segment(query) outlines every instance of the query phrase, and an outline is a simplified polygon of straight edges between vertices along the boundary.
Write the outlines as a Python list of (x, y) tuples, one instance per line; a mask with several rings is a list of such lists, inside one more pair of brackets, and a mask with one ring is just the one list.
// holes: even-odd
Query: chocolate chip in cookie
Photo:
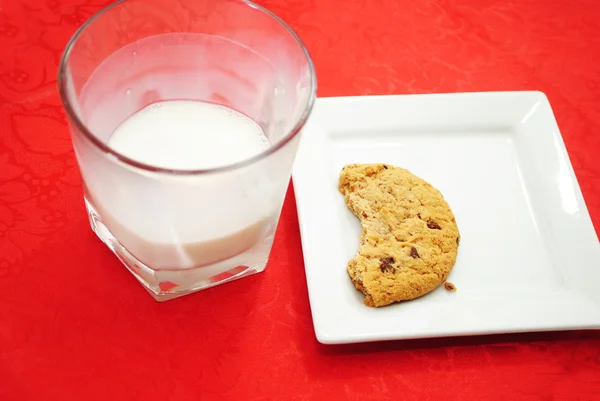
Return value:
[(395, 259), (392, 257), (387, 257), (389, 258), (385, 258), (381, 259), (380, 266), (380, 270), (383, 272), (389, 272), (394, 270), (394, 268), (393, 264), (395, 263)]
[(431, 221), (431, 220), (427, 222), (427, 227), (431, 229), (440, 230), (441, 230), (441, 228), (439, 224), (434, 221)]
[(410, 252), (411, 257), (415, 259), (420, 258), (420, 257), (416, 248), (415, 247), (411, 247), (411, 254)]

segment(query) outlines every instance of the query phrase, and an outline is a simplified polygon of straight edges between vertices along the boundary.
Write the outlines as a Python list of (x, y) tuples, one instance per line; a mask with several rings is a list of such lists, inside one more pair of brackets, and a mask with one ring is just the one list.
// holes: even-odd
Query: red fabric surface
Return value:
[[(600, 332), (548, 333), (323, 347), (315, 341), (309, 309), (293, 190), (287, 196), (270, 263), (265, 273), (166, 303), (157, 304), (91, 232), (84, 209), (81, 185), (63, 112), (56, 91), (57, 62), (69, 37), (82, 22), (107, 3), (102, 0), (3, 0), (0, 9), (0, 401), (27, 400), (270, 400), (441, 400), (600, 400)], [(596, 229), (600, 228), (600, 68), (600, 2), (593, 0), (369, 0), (262, 0), (263, 4), (285, 19), (303, 37), (316, 63), (320, 96), (530, 89), (545, 91), (551, 101)]]

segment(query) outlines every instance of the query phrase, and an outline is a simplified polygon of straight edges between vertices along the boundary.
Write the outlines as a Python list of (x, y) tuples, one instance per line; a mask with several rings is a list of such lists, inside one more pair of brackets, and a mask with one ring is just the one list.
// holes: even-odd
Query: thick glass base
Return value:
[(216, 263), (195, 268), (179, 269), (156, 269), (146, 265), (129, 252), (113, 235), (105, 225), (99, 215), (86, 198), (85, 202), (91, 227), (96, 234), (111, 250), (123, 264), (155, 299), (160, 302), (169, 300), (264, 271), (267, 263), (273, 240), (276, 222), (274, 222), (269, 234), (257, 244), (246, 251), (231, 258)]

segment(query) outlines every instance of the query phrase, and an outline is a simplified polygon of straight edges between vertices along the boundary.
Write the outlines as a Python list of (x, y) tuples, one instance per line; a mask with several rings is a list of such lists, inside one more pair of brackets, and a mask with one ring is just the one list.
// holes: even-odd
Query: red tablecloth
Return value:
[[(90, 231), (84, 209), (81, 185), (63, 112), (56, 91), (57, 62), (69, 37), (81, 23), (107, 3), (103, 0), (0, 0), (0, 400), (194, 400), (199, 399), (270, 400), (383, 400), (387, 399), (476, 400), (600, 400), (600, 332), (581, 332), (516, 335), (323, 347), (315, 341), (309, 309), (293, 189), (288, 193), (268, 270), (262, 274), (162, 304), (156, 303)], [(600, 227), (600, 5), (597, 0), (285, 0), (263, 0), (263, 4), (287, 20), (307, 44), (317, 66), (320, 96), (533, 89), (544, 91), (550, 99), (596, 228)]]

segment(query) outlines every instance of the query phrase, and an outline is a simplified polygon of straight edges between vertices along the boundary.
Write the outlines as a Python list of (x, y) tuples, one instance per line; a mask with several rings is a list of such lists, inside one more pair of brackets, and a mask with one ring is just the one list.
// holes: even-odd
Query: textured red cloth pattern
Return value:
[[(315, 341), (308, 302), (293, 188), (287, 196), (268, 269), (262, 274), (162, 304), (156, 303), (90, 231), (84, 209), (81, 185), (65, 119), (56, 90), (57, 62), (68, 39), (85, 20), (108, 3), (104, 0), (0, 0), (0, 401), (57, 400), (363, 400), (600, 400), (600, 334), (596, 332), (549, 333), (324, 347)], [(261, 0), (263, 4), (286, 20), (306, 42), (317, 67), (320, 96), (503, 90), (543, 90), (550, 99), (597, 231), (600, 226), (600, 74), (600, 2), (593, 0), (420, 0)]]

